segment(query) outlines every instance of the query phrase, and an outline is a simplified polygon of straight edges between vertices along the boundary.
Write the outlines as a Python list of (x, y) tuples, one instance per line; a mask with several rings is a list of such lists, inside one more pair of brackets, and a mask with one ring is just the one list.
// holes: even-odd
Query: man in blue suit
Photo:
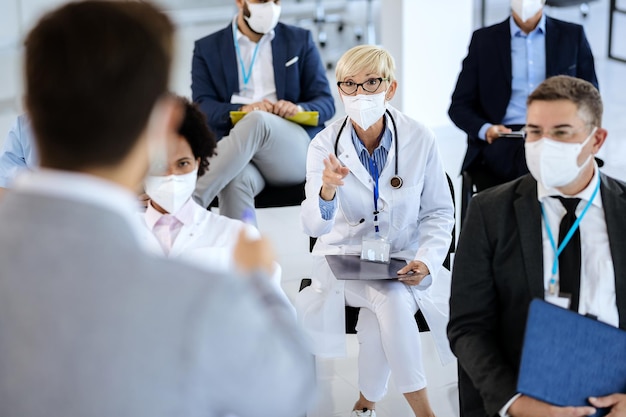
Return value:
[[(310, 140), (334, 114), (334, 104), (323, 65), (311, 35), (307, 30), (279, 23), (280, 8), (279, 1), (237, 0), (238, 14), (227, 27), (196, 42), (192, 66), (192, 89), (193, 99), (207, 116), (208, 122), (218, 138), (217, 155), (210, 160), (211, 171), (199, 180), (195, 198), (206, 207), (219, 192), (220, 212), (229, 217), (240, 218), (245, 210), (254, 207), (254, 196), (262, 190), (266, 182), (275, 185), (292, 185), (304, 181), (306, 154)], [(304, 127), (284, 119), (302, 111), (319, 111), (318, 126)], [(230, 118), (230, 111), (251, 112), (233, 127)]]
[(529, 172), (526, 165), (522, 138), (502, 138), (502, 134), (521, 129), (526, 120), (526, 98), (544, 79), (556, 75), (568, 75), (583, 79), (598, 87), (593, 56), (582, 26), (549, 18), (542, 13), (545, 0), (511, 0), (512, 16), (501, 23), (475, 31), (470, 44), (468, 54), (463, 62), (449, 110), (449, 115), (455, 125), (468, 134), (468, 148), (461, 168), (471, 174), (478, 191), (516, 178)]

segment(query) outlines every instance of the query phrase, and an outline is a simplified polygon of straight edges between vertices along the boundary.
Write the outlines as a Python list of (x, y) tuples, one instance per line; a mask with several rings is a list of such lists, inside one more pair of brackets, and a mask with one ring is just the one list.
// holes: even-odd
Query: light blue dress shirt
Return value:
[[(392, 144), (392, 137), (390, 129), (386, 125), (379, 145), (373, 152), (372, 157), (380, 174), (384, 168), (387, 160), (388, 153)], [(361, 140), (358, 137), (352, 125), (350, 123), (350, 130), (352, 141), (361, 163), (372, 177), (374, 179), (374, 175), (371, 171), (369, 161), (370, 157), (368, 151)], [(329, 201), (325, 201), (319, 196), (319, 200), (321, 215), (324, 220), (329, 220), (334, 216), (337, 206), (336, 197)]]
[[(541, 18), (536, 28), (528, 34), (524, 33), (511, 16), (510, 20), (512, 76), (512, 88), (511, 97), (504, 117), (501, 123), (505, 125), (517, 124), (522, 125), (526, 123), (526, 101), (528, 96), (546, 77), (546, 63), (545, 32), (546, 18), (544, 13)], [(486, 123), (479, 131), (479, 137), (484, 140), (486, 136), (486, 132), (493, 124)]]
[(31, 169), (38, 165), (38, 154), (35, 148), (35, 142), (29, 119), (24, 115), (20, 115), (6, 137), (0, 157), (0, 187), (6, 188), (10, 187), (12, 181), (19, 171), (26, 169)]

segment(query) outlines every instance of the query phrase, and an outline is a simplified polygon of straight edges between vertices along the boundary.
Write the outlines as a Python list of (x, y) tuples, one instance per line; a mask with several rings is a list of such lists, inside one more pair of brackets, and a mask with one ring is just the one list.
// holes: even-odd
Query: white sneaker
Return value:
[(364, 409), (364, 411), (358, 410), (353, 410), (350, 417), (376, 417), (376, 414), (375, 410), (372, 410)]

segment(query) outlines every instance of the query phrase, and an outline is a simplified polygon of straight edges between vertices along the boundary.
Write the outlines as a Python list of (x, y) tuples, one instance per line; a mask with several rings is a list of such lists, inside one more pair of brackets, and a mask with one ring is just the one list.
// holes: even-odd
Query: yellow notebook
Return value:
[[(298, 113), (292, 117), (287, 117), (286, 119), (295, 123), (308, 126), (318, 126), (319, 112), (317, 111), (305, 111)], [(248, 112), (238, 111), (230, 111), (230, 118), (233, 125), (234, 125), (245, 116)]]

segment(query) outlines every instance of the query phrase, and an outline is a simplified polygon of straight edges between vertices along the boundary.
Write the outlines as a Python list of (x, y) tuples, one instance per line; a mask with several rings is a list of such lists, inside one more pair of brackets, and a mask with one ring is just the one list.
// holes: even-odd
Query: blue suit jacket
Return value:
[[(299, 105), (307, 111), (319, 111), (319, 124), (315, 127), (303, 126), (311, 138), (324, 128), (324, 123), (334, 115), (334, 100), (330, 92), (327, 77), (317, 49), (308, 30), (279, 23), (275, 28), (275, 36), (271, 43), (277, 96), (279, 100), (287, 100)], [(239, 91), (238, 70), (236, 53), (231, 24), (229, 26), (196, 42), (192, 62), (192, 90), (193, 100), (199, 104), (201, 109), (207, 116), (209, 125), (216, 134), (218, 139), (228, 134), (232, 126), (229, 115), (229, 111), (237, 111), (241, 104), (230, 104), (231, 96)], [(297, 56), (298, 61), (288, 67), (284, 65)]]
[[(454, 124), (468, 134), (468, 148), (463, 164), (463, 170), (467, 169), (481, 153), (487, 142), (477, 137), (479, 130), (485, 123), (500, 124), (504, 117), (511, 96), (512, 84), (511, 40), (509, 17), (505, 21), (489, 27), (479, 29), (474, 32), (466, 58), (464, 59), (448, 113)], [(593, 56), (582, 26), (554, 19), (546, 16), (546, 76), (568, 75), (584, 79), (598, 87), (594, 64)]]

